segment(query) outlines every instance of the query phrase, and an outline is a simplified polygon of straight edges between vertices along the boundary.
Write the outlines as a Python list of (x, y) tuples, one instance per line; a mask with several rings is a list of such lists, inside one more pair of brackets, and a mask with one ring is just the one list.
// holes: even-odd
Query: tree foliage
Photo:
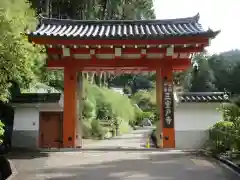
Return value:
[(185, 91), (198, 92), (207, 92), (218, 91), (223, 92), (227, 91), (233, 94), (240, 95), (240, 91), (239, 86), (240, 86), (238, 78), (240, 74), (240, 53), (239, 49), (234, 51), (225, 52), (217, 55), (215, 54), (210, 56), (208, 55), (202, 54), (194, 57), (193, 60), (198, 63), (199, 67), (197, 71), (191, 66), (188, 71), (179, 73), (176, 74), (175, 79), (181, 83), (179, 84), (183, 84)]
[(37, 21), (34, 15), (34, 11), (29, 8), (29, 4), (24, 0), (1, 0), (0, 9), (0, 32), (1, 36), (0, 41), (0, 98), (1, 101), (6, 101), (10, 95), (8, 91), (11, 84), (11, 82), (16, 82), (22, 86), (22, 87), (26, 87), (33, 81), (37, 78), (34, 73), (36, 69), (36, 64), (41, 64), (42, 58), (43, 58), (40, 52), (41, 48), (36, 46), (36, 47), (29, 43), (23, 35), (26, 29), (31, 29), (35, 27)]
[(198, 55), (193, 58), (193, 59), (198, 65), (198, 69), (194, 68), (191, 68), (186, 77), (185, 82), (185, 89), (188, 89), (188, 91), (195, 92), (209, 92), (216, 91), (215, 84), (214, 86), (215, 79), (214, 74), (212, 70), (209, 66), (208, 62), (208, 58), (202, 55)]
[(154, 19), (155, 15), (153, 9), (153, 0), (113, 0), (115, 1), (109, 0), (81, 0), (83, 1), (75, 0), (31, 0), (33, 6), (37, 11), (39, 13), (44, 14), (50, 17), (59, 18), (63, 18), (82, 19), (95, 20), (108, 19), (112, 20), (133, 19), (150, 19), (148, 18)]

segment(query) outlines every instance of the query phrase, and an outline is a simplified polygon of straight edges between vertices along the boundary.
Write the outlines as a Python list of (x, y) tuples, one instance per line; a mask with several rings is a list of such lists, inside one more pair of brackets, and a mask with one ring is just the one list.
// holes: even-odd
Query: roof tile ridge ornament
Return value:
[[(202, 27), (205, 31), (209, 33), (211, 33), (215, 36), (212, 37), (214, 38), (222, 31), (220, 29), (216, 30), (213, 29), (208, 26), (207, 28), (205, 27), (206, 28)], [(199, 12), (194, 16), (191, 18), (193, 19), (192, 23), (198, 23), (199, 24), (200, 23), (201, 27), (203, 25), (199, 22), (200, 19), (200, 13)]]
[(230, 93), (224, 88), (223, 97), (226, 101), (227, 99), (228, 101)]
[(194, 16), (193, 17), (194, 22), (197, 22), (198, 24), (200, 17), (200, 13), (199, 12)]
[(213, 35), (212, 39), (216, 37), (221, 31), (220, 29), (213, 30), (215, 29), (209, 27), (209, 26), (206, 28), (202, 28), (208, 33), (212, 33)]
[(221, 31), (222, 30), (213, 30), (212, 28), (208, 27), (208, 30), (207, 28), (206, 32), (210, 32), (215, 34), (214, 37), (218, 35)]

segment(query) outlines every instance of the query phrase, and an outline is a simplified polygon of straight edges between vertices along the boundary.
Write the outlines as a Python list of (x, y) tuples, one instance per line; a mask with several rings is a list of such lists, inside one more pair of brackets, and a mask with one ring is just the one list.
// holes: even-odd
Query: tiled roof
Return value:
[(22, 103), (20, 104), (27, 103), (58, 103), (61, 97), (61, 93), (23, 93), (25, 94), (21, 94), (13, 98), (10, 102), (11, 103)]
[(180, 102), (184, 103), (191, 102), (222, 102), (230, 102), (229, 95), (225, 93), (221, 92), (202, 92), (197, 93), (184, 93), (179, 95), (179, 98)]
[(74, 38), (81, 39), (146, 39), (160, 39), (168, 37), (181, 36), (197, 36), (197, 35), (209, 37), (211, 38), (216, 36), (219, 32), (215, 32), (209, 29), (205, 31), (199, 22), (199, 14), (193, 17), (176, 19), (156, 20), (96, 20), (95, 21), (89, 20), (81, 20), (59, 19), (53, 19), (41, 17), (40, 23), (36, 31), (28, 33), (29, 36), (42, 36), (63, 38), (74, 39)]

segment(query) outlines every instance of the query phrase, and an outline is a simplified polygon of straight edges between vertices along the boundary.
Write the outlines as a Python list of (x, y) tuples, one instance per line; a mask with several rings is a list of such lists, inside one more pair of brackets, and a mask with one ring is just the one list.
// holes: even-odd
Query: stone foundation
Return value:
[(12, 137), (12, 147), (15, 148), (25, 148), (34, 149), (38, 148), (38, 131), (28, 131), (13, 130)]

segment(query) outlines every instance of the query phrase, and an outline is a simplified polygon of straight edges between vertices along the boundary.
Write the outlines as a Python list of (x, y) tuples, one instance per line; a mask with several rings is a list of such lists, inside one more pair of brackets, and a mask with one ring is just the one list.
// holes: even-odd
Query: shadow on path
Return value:
[[(110, 158), (108, 159), (97, 162), (65, 167), (55, 168), (48, 168), (34, 172), (32, 172), (37, 178), (41, 178), (51, 180), (119, 180), (164, 180), (193, 180), (197, 179), (212, 180), (236, 180), (240, 178), (234, 175), (227, 170), (219, 166), (212, 160), (205, 160), (205, 158), (197, 154), (190, 154), (186, 155), (174, 154), (169, 155), (159, 154), (148, 154), (140, 156), (137, 153), (135, 158), (132, 154), (132, 156), (128, 158), (124, 155), (123, 159), (114, 160)], [(193, 159), (197, 162), (201, 162), (198, 164), (194, 163), (191, 159)], [(95, 158), (99, 158), (96, 155)]]
[(32, 150), (23, 148), (15, 148), (13, 149), (7, 154), (6, 155), (7, 158), (11, 160), (18, 159), (33, 159), (37, 158), (48, 157), (48, 153), (46, 152), (41, 152), (36, 150)]

